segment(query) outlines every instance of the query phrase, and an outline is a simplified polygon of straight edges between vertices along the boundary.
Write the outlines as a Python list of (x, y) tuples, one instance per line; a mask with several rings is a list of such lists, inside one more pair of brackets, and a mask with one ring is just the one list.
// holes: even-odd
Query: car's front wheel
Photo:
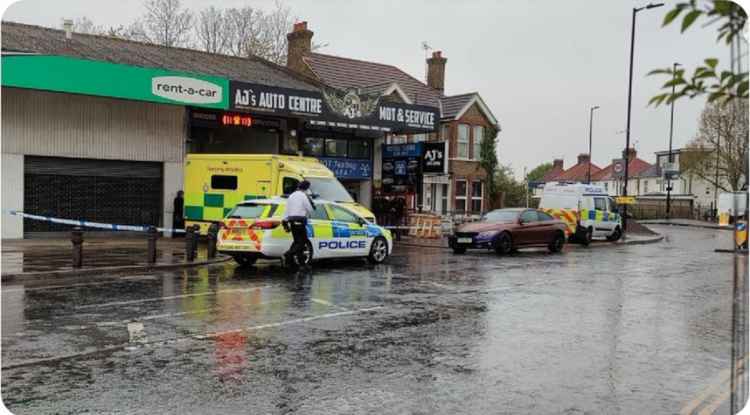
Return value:
[(388, 256), (388, 245), (386, 240), (381, 237), (377, 237), (373, 242), (371, 248), (370, 253), (367, 258), (370, 263), (375, 264), (379, 264), (385, 261)]
[(495, 241), (495, 250), (497, 254), (502, 255), (506, 255), (510, 254), (513, 250), (512, 237), (506, 232), (504, 232), (499, 235)]
[(613, 242), (617, 241), (621, 238), (622, 234), (621, 227), (617, 226), (611, 235), (607, 236), (607, 240), (611, 242)]
[(590, 227), (586, 229), (581, 237), (580, 241), (583, 246), (589, 246), (593, 239), (593, 229)]
[(563, 233), (561, 232), (557, 232), (559, 233), (556, 233), (553, 239), (550, 243), (548, 247), (549, 251), (553, 253), (557, 253), (561, 251), (562, 250), (565, 243), (565, 237)]

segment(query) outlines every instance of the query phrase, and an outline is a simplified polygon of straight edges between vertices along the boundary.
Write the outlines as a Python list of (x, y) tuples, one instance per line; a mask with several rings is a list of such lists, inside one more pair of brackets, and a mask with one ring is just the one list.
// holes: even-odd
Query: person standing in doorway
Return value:
[[(304, 180), (298, 184), (298, 189), (288, 197), (284, 218), (285, 228), (291, 231), (293, 238), (293, 242), (290, 248), (285, 255), (286, 264), (294, 264), (296, 258), (296, 264), (303, 266), (307, 265), (307, 261), (304, 255), (305, 248), (310, 244), (307, 234), (307, 221), (315, 207), (307, 192), (310, 186), (308, 181)], [(312, 252), (308, 253), (311, 257)]]
[[(173, 229), (184, 229), (184, 223), (183, 208), (184, 206), (183, 191), (179, 190), (173, 202)], [(176, 233), (173, 235), (185, 235), (180, 233)]]

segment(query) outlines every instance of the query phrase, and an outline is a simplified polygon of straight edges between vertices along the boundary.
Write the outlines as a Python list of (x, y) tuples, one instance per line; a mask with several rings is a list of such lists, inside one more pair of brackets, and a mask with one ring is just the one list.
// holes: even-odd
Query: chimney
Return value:
[(555, 169), (564, 170), (564, 160), (562, 159), (554, 159), (553, 162), (553, 169)]
[(441, 56), (442, 51), (436, 51), (432, 53), (432, 57), (426, 60), (428, 66), (427, 79), (427, 85), (441, 92), (444, 92), (445, 76), (445, 67), (447, 59)]
[(636, 149), (631, 147), (632, 148), (629, 148), (627, 152), (627, 156), (628, 162), (629, 162), (635, 159), (637, 155)]
[(64, 19), (63, 22), (63, 28), (65, 32), (65, 39), (68, 40), (72, 39), (72, 32), (73, 26), (74, 24), (72, 19)]
[(589, 154), (583, 153), (578, 155), (578, 164), (584, 164), (589, 162), (590, 160), (590, 158)]
[(287, 58), (287, 67), (299, 73), (306, 73), (306, 66), (303, 60), (303, 57), (311, 52), (312, 39), (314, 32), (307, 29), (307, 22), (305, 21), (294, 23), (292, 32), (287, 34), (288, 45)]

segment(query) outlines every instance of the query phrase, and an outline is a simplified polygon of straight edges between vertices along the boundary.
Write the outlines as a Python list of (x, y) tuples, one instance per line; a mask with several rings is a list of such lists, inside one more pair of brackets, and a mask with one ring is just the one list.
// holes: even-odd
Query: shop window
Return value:
[(478, 213), (482, 211), (483, 191), (483, 185), (481, 181), (472, 182), (471, 207), (471, 211)]
[(482, 126), (473, 126), (473, 150), (472, 159), (476, 160), (480, 160), (481, 150), (481, 141), (483, 136), (484, 130)]
[(465, 124), (458, 124), (458, 140), (457, 157), (467, 159), (469, 156), (469, 126)]
[(347, 157), (348, 150), (346, 145), (348, 144), (346, 139), (325, 139), (325, 155), (329, 157)]
[(403, 135), (389, 135), (387, 139), (389, 145), (390, 144), (405, 144), (407, 141), (407, 136)]
[(289, 195), (294, 192), (297, 188), (299, 184), (299, 180), (289, 177), (284, 177), (282, 184), (283, 190), (283, 194), (285, 195)]
[(237, 176), (221, 175), (211, 175), (211, 188), (219, 190), (236, 190), (238, 181)]
[(353, 139), (349, 141), (349, 158), (355, 158), (370, 159), (370, 142), (366, 139)]
[(412, 135), (412, 142), (423, 142), (427, 141), (427, 134), (416, 134)]
[(323, 156), (324, 152), (324, 139), (315, 137), (306, 137), (304, 143), (304, 148), (303, 150), (305, 155), (310, 156)]
[(466, 203), (467, 203), (467, 180), (456, 180), (455, 210), (458, 212), (465, 212), (467, 207)]
[(448, 184), (442, 184), (441, 203), (441, 213), (446, 213), (448, 210)]
[(283, 138), (283, 147), (282, 151), (287, 154), (296, 154), (299, 150), (299, 144), (296, 136), (284, 135)]

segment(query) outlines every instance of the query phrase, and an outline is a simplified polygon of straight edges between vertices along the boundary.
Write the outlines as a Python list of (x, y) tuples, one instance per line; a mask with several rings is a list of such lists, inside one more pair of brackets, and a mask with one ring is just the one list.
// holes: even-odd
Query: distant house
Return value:
[[(654, 191), (661, 185), (658, 182), (658, 174), (654, 177), (653, 165), (637, 157), (637, 151), (632, 147), (628, 153), (628, 195), (636, 196)], [(623, 178), (616, 174), (614, 170), (615, 163), (617, 159), (592, 176), (591, 182), (604, 187), (608, 194), (613, 196), (622, 194), (624, 181)]]

